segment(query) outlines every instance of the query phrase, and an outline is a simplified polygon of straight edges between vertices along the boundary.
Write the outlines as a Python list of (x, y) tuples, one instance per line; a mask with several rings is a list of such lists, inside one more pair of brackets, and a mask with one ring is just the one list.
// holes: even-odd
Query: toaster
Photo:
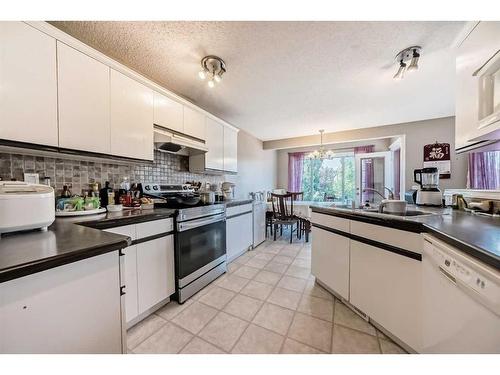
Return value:
[(50, 186), (38, 184), (32, 184), (24, 182), (10, 181), (0, 181), (0, 235), (4, 233), (34, 229), (38, 229), (47, 230), (47, 227), (53, 223), (55, 219), (55, 206), (54, 189)]

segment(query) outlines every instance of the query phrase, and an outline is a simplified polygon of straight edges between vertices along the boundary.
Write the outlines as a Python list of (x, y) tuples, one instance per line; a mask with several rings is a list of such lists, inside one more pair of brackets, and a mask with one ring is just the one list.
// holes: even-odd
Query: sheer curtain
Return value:
[(400, 181), (401, 173), (400, 175), (401, 153), (401, 149), (399, 148), (394, 151), (393, 155), (394, 159), (393, 167), (394, 179), (394, 193), (395, 199), (400, 199), (400, 194), (401, 186)]
[(302, 188), (302, 180), (305, 152), (295, 152), (293, 153), (289, 153), (288, 168), (288, 191), (295, 192), (300, 192)]
[[(372, 191), (363, 192), (363, 189), (368, 188), (374, 189), (374, 178), (373, 159), (369, 158), (365, 158), (367, 159), (362, 159), (361, 164), (361, 204), (367, 200), (372, 202), (374, 196)], [(368, 145), (364, 146), (354, 147), (354, 155), (358, 154), (369, 153), (374, 152), (374, 145)]]
[(471, 152), (468, 156), (468, 184), (469, 188), (474, 189), (495, 190), (500, 189), (500, 151), (488, 151), (486, 152)]

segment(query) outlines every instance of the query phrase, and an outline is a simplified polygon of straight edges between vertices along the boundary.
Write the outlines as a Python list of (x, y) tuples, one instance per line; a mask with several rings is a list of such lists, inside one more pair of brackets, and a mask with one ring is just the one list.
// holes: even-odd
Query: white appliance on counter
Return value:
[(224, 199), (224, 201), (230, 201), (234, 199), (235, 197), (235, 189), (236, 185), (234, 183), (225, 181), (227, 182), (225, 182), (222, 183), (221, 187)]
[(47, 230), (45, 229), (55, 221), (55, 206), (54, 189), (50, 186), (38, 184), (32, 184), (24, 182), (10, 181), (0, 182), (0, 234), (17, 231), (35, 229)]
[(266, 240), (266, 218), (267, 204), (265, 200), (265, 192), (256, 192), (250, 194), (253, 199), (253, 248), (255, 248)]
[(424, 249), (422, 263), (423, 301), (422, 311), (423, 315), (422, 353), (500, 353), (500, 273), (476, 261), (429, 235), (424, 235)]

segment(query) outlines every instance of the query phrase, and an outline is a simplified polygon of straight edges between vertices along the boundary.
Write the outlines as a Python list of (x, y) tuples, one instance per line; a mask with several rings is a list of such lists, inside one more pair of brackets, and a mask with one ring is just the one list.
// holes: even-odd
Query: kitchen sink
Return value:
[(422, 216), (427, 215), (431, 215), (434, 213), (422, 211), (416, 210), (408, 210), (404, 213), (396, 213), (382, 212), (382, 213), (378, 211), (378, 208), (364, 208), (360, 210), (363, 212), (377, 213), (383, 215), (399, 216), (406, 217)]

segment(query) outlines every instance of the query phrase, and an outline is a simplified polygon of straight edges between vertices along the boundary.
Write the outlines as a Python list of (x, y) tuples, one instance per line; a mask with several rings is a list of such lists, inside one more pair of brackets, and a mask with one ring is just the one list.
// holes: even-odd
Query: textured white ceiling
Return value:
[[(91, 22), (50, 22), (59, 28), (235, 125), (263, 140), (267, 140), (314, 134), (323, 127), (328, 132), (389, 124), (454, 115), (454, 84), (455, 64), (451, 44), (464, 26), (464, 22)], [(415, 43), (423, 47), (419, 70), (409, 75), (402, 81), (396, 81), (391, 78), (397, 69), (393, 56), (400, 50)], [(201, 58), (209, 54), (218, 55), (225, 60), (228, 70), (221, 84), (211, 90), (197, 76)]]

